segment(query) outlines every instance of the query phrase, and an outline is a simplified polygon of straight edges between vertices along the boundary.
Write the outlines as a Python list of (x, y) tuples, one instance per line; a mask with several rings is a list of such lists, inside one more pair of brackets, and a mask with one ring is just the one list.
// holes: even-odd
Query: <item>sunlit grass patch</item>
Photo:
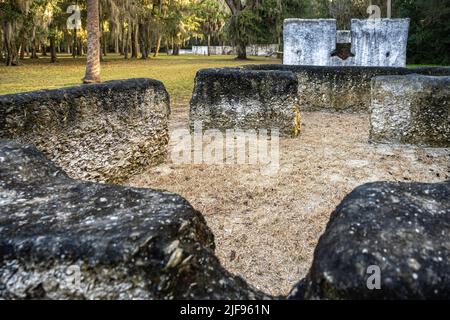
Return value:
[[(147, 60), (135, 59), (124, 60), (122, 56), (114, 54), (109, 54), (102, 63), (102, 81), (141, 77), (146, 77), (159, 80), (164, 83), (174, 102), (187, 101), (191, 95), (193, 87), (195, 75), (198, 70), (203, 68), (230, 67), (251, 63), (280, 63), (280, 60), (262, 57), (252, 57), (247, 61), (236, 61), (234, 56), (206, 56), (192, 55), (170, 56), (163, 54), (156, 58), (151, 58)], [(49, 63), (49, 58), (45, 57), (35, 60), (25, 59), (20, 66), (12, 67), (0, 66), (0, 94), (14, 93), (27, 91), (65, 87), (80, 84), (85, 70), (85, 58), (74, 59), (68, 55), (59, 55), (57, 63), (53, 64)]]

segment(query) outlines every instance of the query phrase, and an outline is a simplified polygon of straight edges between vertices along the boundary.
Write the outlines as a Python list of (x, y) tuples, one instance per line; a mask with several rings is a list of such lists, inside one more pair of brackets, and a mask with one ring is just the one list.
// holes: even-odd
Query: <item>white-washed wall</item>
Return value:
[[(278, 44), (255, 44), (249, 45), (246, 49), (247, 55), (252, 56), (270, 56), (275, 54), (278, 50)], [(211, 55), (223, 55), (236, 54), (235, 48), (231, 46), (210, 46), (210, 51)], [(203, 55), (208, 55), (208, 46), (192, 46), (192, 54)]]
[[(336, 31), (336, 19), (285, 19), (284, 24), (284, 51), (283, 63), (289, 65), (341, 66), (369, 66), (392, 67), (406, 67), (406, 53), (409, 28), (409, 19), (368, 19), (364, 20), (352, 19), (351, 31)], [(337, 56), (331, 56), (337, 48), (337, 43), (351, 43), (351, 56), (344, 60)]]

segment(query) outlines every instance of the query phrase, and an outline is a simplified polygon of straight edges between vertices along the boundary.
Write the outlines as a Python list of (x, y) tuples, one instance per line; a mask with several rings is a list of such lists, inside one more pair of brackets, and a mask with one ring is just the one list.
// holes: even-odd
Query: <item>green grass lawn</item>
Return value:
[[(156, 58), (151, 58), (147, 60), (126, 60), (121, 56), (110, 53), (102, 64), (102, 81), (140, 77), (147, 77), (157, 79), (163, 82), (169, 92), (174, 103), (186, 102), (191, 97), (195, 75), (198, 70), (204, 68), (240, 66), (238, 65), (247, 64), (282, 63), (277, 59), (258, 57), (252, 57), (247, 61), (236, 61), (233, 56), (206, 56), (192, 55), (170, 56), (163, 54)], [(74, 59), (68, 55), (58, 55), (59, 62), (54, 64), (49, 63), (49, 57), (41, 57), (37, 60), (25, 59), (19, 67), (7, 67), (0, 64), (0, 95), (5, 94), (77, 85), (81, 83), (85, 68), (85, 58)], [(415, 65), (410, 67), (416, 67), (420, 65)]]
[(411, 64), (406, 66), (408, 67), (406, 68), (412, 68), (429, 67), (446, 67), (444, 68), (450, 67), (450, 66), (441, 65), (431, 64)]
[[(225, 67), (237, 66), (250, 63), (280, 63), (280, 60), (262, 57), (252, 57), (247, 61), (236, 61), (233, 56), (200, 56), (192, 55), (170, 56), (163, 54), (156, 58), (151, 58), (147, 60), (126, 60), (118, 55), (111, 54), (107, 56), (101, 70), (102, 81), (140, 77), (154, 78), (163, 82), (175, 103), (187, 101), (191, 96), (196, 72), (202, 68)], [(60, 55), (58, 63), (53, 64), (49, 63), (49, 58), (43, 57), (37, 60), (25, 59), (20, 66), (12, 67), (0, 66), (0, 94), (14, 93), (42, 89), (58, 88), (80, 84), (85, 71), (85, 58), (74, 59), (67, 55)]]

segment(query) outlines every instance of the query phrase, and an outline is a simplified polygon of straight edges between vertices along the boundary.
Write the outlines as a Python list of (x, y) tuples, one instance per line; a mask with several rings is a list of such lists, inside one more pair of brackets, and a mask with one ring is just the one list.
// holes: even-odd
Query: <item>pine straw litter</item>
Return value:
[[(364, 183), (378, 181), (403, 181), (436, 182), (448, 180), (450, 176), (450, 149), (377, 144), (368, 143), (369, 121), (367, 115), (342, 114), (317, 112), (311, 113), (303, 112), (302, 117), (302, 132), (298, 138), (280, 138), (280, 168), (276, 174), (266, 175), (260, 165), (241, 165), (173, 164), (169, 157), (166, 162), (131, 178), (126, 184), (131, 186), (163, 189), (180, 194), (204, 215), (215, 236), (216, 253), (224, 266), (233, 273), (241, 276), (252, 285), (272, 295), (286, 295), (295, 283), (306, 275), (311, 264), (315, 247), (326, 226), (331, 212), (352, 189)], [(188, 127), (188, 109), (184, 103), (172, 107), (170, 130)]]

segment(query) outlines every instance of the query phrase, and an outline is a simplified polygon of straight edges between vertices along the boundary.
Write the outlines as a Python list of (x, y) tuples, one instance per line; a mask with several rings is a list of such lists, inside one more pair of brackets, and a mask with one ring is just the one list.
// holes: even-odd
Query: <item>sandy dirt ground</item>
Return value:
[[(448, 180), (450, 176), (450, 149), (422, 148), (368, 143), (369, 122), (368, 116), (325, 113), (302, 113), (302, 134), (296, 138), (280, 138), (280, 164), (278, 172), (268, 175), (260, 165), (240, 165), (174, 164), (170, 157), (166, 162), (130, 179), (127, 184), (132, 186), (165, 189), (182, 195), (197, 209), (203, 213), (216, 238), (216, 253), (225, 267), (233, 273), (241, 276), (254, 286), (272, 295), (285, 295), (296, 282), (306, 275), (311, 263), (315, 246), (324, 230), (331, 213), (348, 192), (363, 183), (383, 180), (392, 181), (408, 181), (435, 182)], [(187, 127), (188, 110), (185, 104), (173, 106), (170, 130)]]

